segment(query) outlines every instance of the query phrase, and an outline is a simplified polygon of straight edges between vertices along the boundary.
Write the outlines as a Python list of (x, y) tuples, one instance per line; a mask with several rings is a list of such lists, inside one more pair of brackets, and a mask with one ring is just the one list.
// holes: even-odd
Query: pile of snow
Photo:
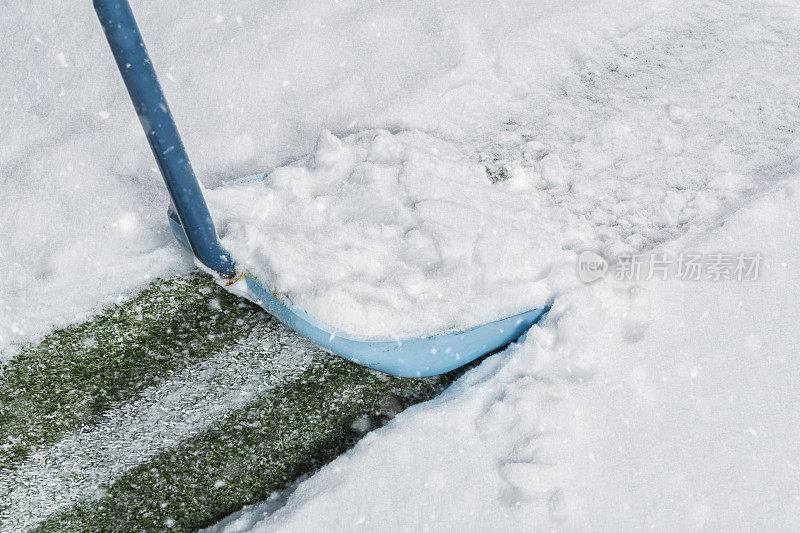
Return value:
[(239, 265), (313, 316), (345, 332), (364, 335), (417, 336), (455, 328), (461, 329), (546, 305), (553, 292), (546, 279), (558, 257), (564, 255), (550, 221), (543, 220), (529, 199), (504, 183), (491, 183), (485, 168), (454, 145), (421, 132), (390, 133), (382, 130), (364, 132), (339, 139), (327, 132), (321, 136), (313, 155), (296, 164), (275, 169), (265, 180), (227, 186), (207, 194), (223, 243)]

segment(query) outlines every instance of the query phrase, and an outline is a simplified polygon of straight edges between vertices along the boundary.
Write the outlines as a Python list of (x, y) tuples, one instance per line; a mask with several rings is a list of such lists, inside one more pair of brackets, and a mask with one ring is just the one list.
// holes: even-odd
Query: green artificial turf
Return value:
[(107, 489), (101, 499), (90, 498), (59, 513), (40, 525), (37, 531), (158, 531), (162, 530), (187, 531), (211, 524), (246, 504), (260, 501), (302, 475), (321, 467), (354, 444), (361, 434), (352, 427), (368, 421), (375, 425), (387, 418), (379, 408), (387, 396), (391, 398), (389, 403), (407, 405), (433, 397), (451, 380), (447, 377), (415, 379), (388, 378), (332, 356), (320, 356), (304, 374), (230, 415), (208, 430), (159, 455), (155, 459), (128, 472)]
[(33, 447), (54, 442), (66, 431), (95, 422), (111, 407), (132, 398), (167, 375), (228, 346), (270, 318), (250, 304), (227, 293), (206, 276), (194, 275), (166, 280), (158, 279), (136, 296), (121, 305), (116, 305), (85, 322), (54, 332), (37, 344), (26, 348), (2, 368), (0, 375), (0, 474), (22, 460)]
[[(260, 501), (303, 475), (316, 470), (356, 443), (363, 432), (384, 422), (403, 407), (434, 397), (464, 371), (423, 379), (401, 379), (375, 372), (323, 352), (281, 325), (261, 309), (224, 291), (203, 274), (154, 281), (143, 292), (83, 323), (53, 332), (36, 345), (29, 346), (3, 367), (0, 377), (0, 531), (35, 524), (42, 531), (188, 531), (210, 524), (249, 503)], [(46, 517), (31, 519), (18, 515), (20, 502), (10, 503), (18, 479), (25, 479), (26, 458), (33, 457), (46, 465), (62, 455), (48, 459), (48, 451), (65, 438), (98, 427), (163, 384), (171, 378), (219, 357), (238, 370), (237, 353), (248, 352), (243, 360), (275, 364), (274, 383), (239, 406), (224, 413), (171, 447), (146, 456), (140, 463)], [(301, 349), (304, 356), (291, 372), (280, 373), (280, 356)], [(57, 475), (79, 482), (82, 472), (65, 472)], [(212, 381), (201, 385), (207, 390), (226, 386)], [(269, 344), (252, 341), (269, 335)], [(25, 512), (37, 513), (33, 501)]]

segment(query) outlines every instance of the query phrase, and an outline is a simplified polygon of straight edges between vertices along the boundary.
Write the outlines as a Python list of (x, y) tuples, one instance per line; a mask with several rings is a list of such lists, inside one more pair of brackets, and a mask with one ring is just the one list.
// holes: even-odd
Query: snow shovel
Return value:
[(94, 6), (127, 89), (172, 200), (168, 216), (174, 235), (202, 265), (215, 272), (218, 280), (231, 292), (250, 300), (263, 308), (300, 334), (327, 350), (359, 364), (394, 375), (408, 377), (430, 376), (450, 371), (517, 340), (546, 312), (546, 308), (536, 309), (462, 331), (411, 339), (371, 338), (341, 332), (309, 315), (286, 298), (277, 296), (264, 283), (270, 280), (258, 280), (238, 267), (233, 259), (220, 243), (199, 183), (194, 173), (127, 0), (94, 0)]

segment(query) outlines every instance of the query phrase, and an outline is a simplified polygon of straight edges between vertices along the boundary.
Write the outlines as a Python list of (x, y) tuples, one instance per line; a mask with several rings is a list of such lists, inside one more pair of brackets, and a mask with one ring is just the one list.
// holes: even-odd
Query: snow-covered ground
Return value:
[[(454, 247), (476, 246), (467, 259), (441, 253), (441, 232), (413, 234), (385, 253), (405, 253), (418, 275), (430, 263), (493, 279), (469, 282), (478, 310), (461, 301), (423, 324), (416, 315), (403, 325), (411, 332), (475, 321), (554, 298), (554, 309), (523, 343), (485, 361), (436, 401), (411, 409), (298, 487), (281, 510), (269, 502), (220, 525), (229, 529), (338, 529), (390, 527), (401, 529), (619, 529), (796, 529), (800, 524), (800, 375), (797, 351), (797, 214), (800, 131), (800, 6), (796, 2), (634, 1), (623, 0), (515, 2), (289, 2), (274, 6), (252, 0), (184, 5), (143, 0), (132, 3), (198, 174), (207, 186), (285, 165), (282, 197), (299, 202), (288, 234), (295, 245), (326, 221), (345, 223), (355, 204), (345, 188), (325, 191), (320, 167), (297, 178), (304, 160), (335, 167), (336, 137), (349, 149), (363, 138), (414, 144), (413, 164), (389, 150), (381, 163), (438, 194), (465, 179), (489, 192), (479, 217), (455, 209), (452, 219), (500, 232), (496, 241), (453, 233)], [(88, 1), (49, 2), (8, 1), (0, 25), (0, 135), (0, 348), (3, 360), (13, 356), (16, 346), (134, 291), (154, 276), (191, 268), (165, 227), (165, 192)], [(621, 254), (761, 253), (757, 281), (613, 280)], [(380, 271), (393, 257), (377, 258), (364, 272), (403, 287), (396, 313), (402, 317), (425, 282)], [(577, 279), (577, 256), (588, 248), (613, 261), (606, 279), (586, 286)], [(456, 158), (464, 176), (431, 175), (448, 181), (418, 179), (432, 145)], [(378, 203), (400, 200), (413, 207), (415, 190), (378, 186), (360, 191)], [(354, 309), (355, 317), (374, 316), (375, 331), (387, 331), (391, 300), (383, 292), (380, 313)], [(313, 209), (326, 192), (337, 201), (333, 219), (315, 218)], [(359, 227), (355, 239), (392, 236), (404, 224), (384, 219), (387, 236)], [(352, 286), (352, 255), (333, 282)], [(336, 177), (356, 193), (357, 175), (346, 171)], [(282, 259), (310, 265), (301, 250)], [(269, 273), (292, 274), (289, 262)]]
[(793, 301), (800, 288), (797, 232), (799, 185), (776, 187), (730, 217), (723, 226), (705, 237), (680, 239), (680, 247), (706, 254), (728, 249), (760, 250), (764, 257), (758, 281), (646, 281), (641, 283), (601, 281), (561, 297), (543, 323), (534, 327), (526, 342), (484, 362), (435, 400), (402, 412), (389, 426), (368, 435), (353, 449), (298, 486), (284, 507), (265, 517), (261, 506), (249, 508), (218, 526), (220, 531), (379, 530), (565, 530), (793, 531), (800, 517), (800, 417), (798, 352), (800, 309)]

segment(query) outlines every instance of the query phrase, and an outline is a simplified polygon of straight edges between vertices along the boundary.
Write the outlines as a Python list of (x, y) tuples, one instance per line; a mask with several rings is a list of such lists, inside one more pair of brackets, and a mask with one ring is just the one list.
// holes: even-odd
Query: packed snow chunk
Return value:
[(208, 192), (208, 200), (224, 244), (240, 266), (305, 311), (341, 331), (355, 335), (391, 337), (415, 336), (466, 328), (545, 305), (553, 294), (546, 275), (562, 253), (551, 226), (542, 223), (528, 201), (503, 183), (492, 183), (477, 159), (454, 144), (416, 130), (393, 134), (384, 130), (369, 130), (340, 139), (327, 132), (322, 134), (312, 155), (293, 164), (278, 168), (265, 179), (230, 185)]

